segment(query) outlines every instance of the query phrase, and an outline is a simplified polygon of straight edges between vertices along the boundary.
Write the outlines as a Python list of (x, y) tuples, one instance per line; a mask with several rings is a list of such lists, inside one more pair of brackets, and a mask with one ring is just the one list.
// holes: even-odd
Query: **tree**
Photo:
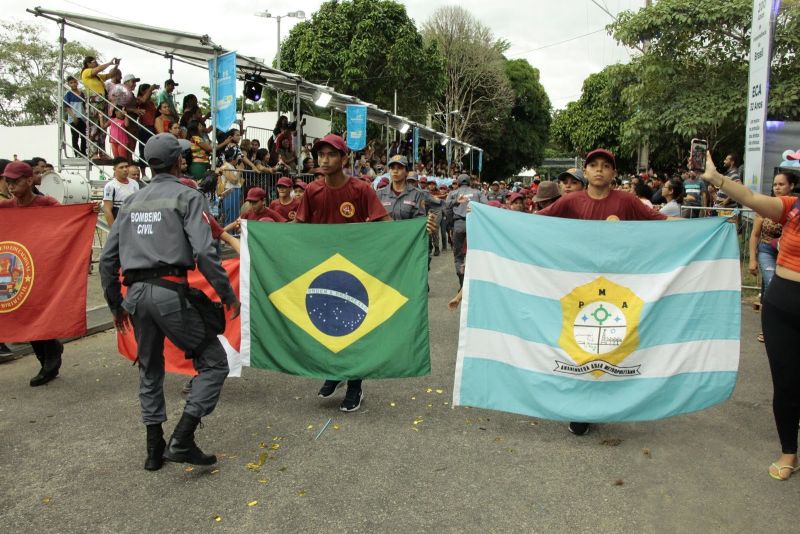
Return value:
[[(656, 142), (665, 135), (674, 135), (686, 142), (693, 136), (705, 137), (714, 146), (742, 149), (747, 101), (749, 51), (752, 0), (661, 0), (654, 5), (636, 12), (623, 12), (610, 28), (618, 41), (628, 47), (647, 41), (646, 52), (632, 62), (637, 80), (624, 89), (624, 98), (635, 112), (623, 125), (621, 132), (621, 144), (629, 146), (642, 141)], [(800, 118), (800, 59), (796, 52), (800, 43), (800, 12), (795, 1), (787, 2), (777, 17), (768, 112), (774, 118), (793, 120)]]
[(297, 73), (307, 79), (334, 87), (340, 92), (352, 95), (385, 109), (393, 110), (395, 90), (398, 98), (398, 113), (416, 120), (424, 120), (428, 109), (438, 94), (443, 83), (443, 63), (435, 46), (424, 43), (413, 21), (409, 18), (403, 5), (390, 0), (362, 0), (342, 1), (332, 0), (322, 4), (320, 8), (310, 19), (296, 24), (281, 47), (281, 65), (283, 70)]
[(576, 101), (569, 103), (565, 109), (556, 111), (553, 117), (550, 134), (551, 138), (566, 152), (584, 155), (592, 149), (600, 147), (609, 149), (622, 159), (621, 165), (630, 164), (630, 157), (637, 146), (622, 146), (620, 135), (623, 122), (630, 118), (628, 108), (621, 98), (621, 89), (635, 79), (633, 71), (629, 65), (611, 65), (599, 72), (588, 76), (583, 84), (581, 97)]
[(548, 140), (551, 117), (551, 106), (549, 98), (539, 80), (539, 71), (523, 59), (505, 61), (505, 72), (514, 95), (514, 100), (509, 114), (506, 120), (502, 122), (497, 132), (487, 136), (476, 135), (475, 143), (486, 151), (484, 174), (491, 179), (507, 178), (526, 167), (534, 167), (540, 165), (544, 157), (544, 150)]
[[(0, 22), (0, 124), (8, 126), (44, 124), (55, 122), (58, 113), (59, 55), (58, 47), (41, 39), (44, 32), (41, 26), (27, 23)], [(97, 56), (97, 51), (78, 42), (68, 41), (64, 47), (64, 57), (65, 71), (78, 77), (85, 56)]]
[[(514, 94), (505, 70), (505, 61), (502, 54), (508, 49), (508, 43), (502, 40), (495, 40), (489, 28), (482, 24), (464, 8), (457, 6), (446, 6), (437, 9), (423, 27), (422, 34), (431, 47), (435, 45), (444, 57), (446, 80), (442, 97), (435, 102), (435, 108), (441, 125), (449, 128), (447, 134), (469, 142), (482, 135), (486, 138), (486, 132), (498, 131), (502, 121), (506, 120), (513, 104)], [(445, 114), (451, 114), (449, 121), (445, 120)]]

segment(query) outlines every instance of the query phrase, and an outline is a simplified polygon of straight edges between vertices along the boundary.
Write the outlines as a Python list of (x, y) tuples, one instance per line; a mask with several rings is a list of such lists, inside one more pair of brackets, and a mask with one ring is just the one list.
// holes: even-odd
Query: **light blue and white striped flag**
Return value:
[(719, 217), (679, 221), (586, 221), (522, 214), (473, 203), (467, 222), (468, 244), (453, 404), (486, 408), (555, 420), (597, 422), (652, 420), (704, 409), (729, 398), (735, 385), (738, 366), (741, 310), (739, 254), (736, 227)]

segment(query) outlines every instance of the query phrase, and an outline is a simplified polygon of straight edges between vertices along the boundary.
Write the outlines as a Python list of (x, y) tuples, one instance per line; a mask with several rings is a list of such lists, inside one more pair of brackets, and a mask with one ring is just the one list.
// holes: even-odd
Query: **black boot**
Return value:
[(61, 363), (60, 357), (58, 360), (45, 362), (39, 372), (30, 381), (30, 387), (37, 387), (45, 384), (53, 380), (58, 376)]
[(164, 454), (164, 459), (171, 462), (182, 463), (188, 463), (196, 465), (211, 465), (216, 463), (217, 459), (215, 455), (205, 455), (194, 442), (194, 432), (200, 422), (200, 418), (195, 417), (184, 412), (176, 427), (170, 440), (169, 445)]
[(165, 440), (163, 438), (162, 424), (152, 424), (146, 426), (147, 432), (147, 458), (144, 465), (144, 469), (150, 471), (155, 471), (160, 469), (163, 464), (163, 457), (166, 446)]

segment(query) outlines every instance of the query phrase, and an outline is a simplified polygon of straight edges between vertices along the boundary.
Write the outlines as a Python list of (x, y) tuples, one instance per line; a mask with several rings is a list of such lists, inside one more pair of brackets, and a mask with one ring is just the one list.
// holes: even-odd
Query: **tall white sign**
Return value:
[(773, 19), (780, 5), (780, 0), (754, 0), (751, 33), (748, 105), (745, 147), (746, 145), (744, 182), (751, 190), (759, 191), (762, 182), (765, 126), (768, 98)]

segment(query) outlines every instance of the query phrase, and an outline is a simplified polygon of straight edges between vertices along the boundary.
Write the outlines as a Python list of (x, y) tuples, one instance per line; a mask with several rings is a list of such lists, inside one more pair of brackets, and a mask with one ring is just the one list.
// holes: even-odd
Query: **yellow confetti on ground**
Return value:
[(273, 441), (281, 441), (283, 438), (280, 436), (275, 436), (277, 437), (273, 437)]
[(222, 519), (221, 516), (217, 515), (216, 514), (213, 518), (215, 522), (221, 522)]
[(264, 484), (266, 484), (268, 483), (268, 479), (260, 479), (259, 478), (258, 483)]
[(444, 405), (446, 406), (449, 405), (449, 401), (444, 401), (443, 404)]
[(218, 469), (214, 469), (216, 470), (211, 471), (211, 474), (215, 474), (219, 473), (220, 470)]
[(419, 432), (419, 429), (418, 428), (414, 426), (413, 428), (412, 426), (412, 430), (416, 432)]
[(183, 470), (188, 473), (189, 473), (193, 471), (195, 469), (192, 467), (187, 467)]
[(273, 443), (270, 448), (273, 450), (278, 450), (280, 448), (280, 444), (276, 443)]
[(259, 448), (267, 448), (267, 444), (264, 442), (260, 442), (259, 444)]
[(432, 408), (433, 405), (430, 403), (428, 404), (427, 405), (428, 408)]
[(395, 407), (396, 405), (396, 403), (395, 402), (391, 402), (388, 404), (392, 407)]
[(45, 497), (42, 499), (42, 503), (46, 505), (50, 504), (51, 500), (51, 498), (49, 497)]
[(426, 393), (432, 393), (433, 389), (431, 388), (427, 388), (426, 391)]
[(436, 393), (439, 394), (443, 394), (444, 391), (441, 389), (436, 389)]
[(416, 396), (413, 396), (412, 395), (411, 400), (416, 400)]
[(308, 425), (307, 428), (307, 430), (312, 430), (314, 427), (314, 425)]
[(247, 503), (247, 504), (249, 507), (253, 507), (257, 505), (259, 501), (255, 500)]
[(297, 492), (298, 496), (302, 497), (306, 495), (306, 491), (304, 490), (300, 490)]
[(420, 417), (418, 417), (413, 421), (413, 425), (415, 425), (415, 426), (424, 421), (424, 419)]
[(340, 426), (338, 424), (334, 424), (333, 426), (333, 430), (339, 430), (340, 428)]

